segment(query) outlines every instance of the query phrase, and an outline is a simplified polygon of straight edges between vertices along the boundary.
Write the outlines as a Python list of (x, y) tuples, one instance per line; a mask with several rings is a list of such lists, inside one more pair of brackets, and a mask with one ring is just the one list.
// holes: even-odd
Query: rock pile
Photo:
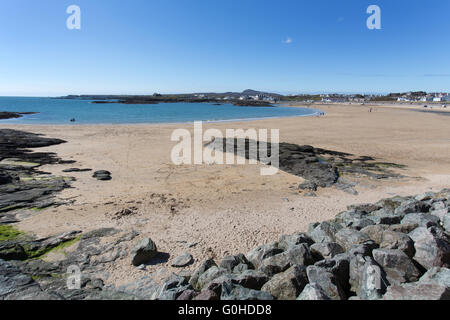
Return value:
[(174, 275), (160, 286), (153, 285), (146, 298), (156, 299), (199, 300), (270, 300), (274, 299), (289, 300), (333, 300), (360, 299), (369, 300), (392, 299), (450, 299), (450, 231), (448, 223), (449, 218), (450, 188), (437, 193), (428, 193), (412, 197), (397, 197), (382, 200), (374, 204), (365, 204), (350, 206), (347, 211), (338, 214), (334, 220), (311, 224), (307, 232), (281, 236), (278, 242), (259, 246), (246, 254), (225, 257), (219, 264), (212, 260), (207, 260), (191, 274)]

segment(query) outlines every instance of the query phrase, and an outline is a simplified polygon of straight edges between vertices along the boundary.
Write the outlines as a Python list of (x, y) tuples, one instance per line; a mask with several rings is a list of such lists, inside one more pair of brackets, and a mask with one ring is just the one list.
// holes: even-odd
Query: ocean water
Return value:
[(229, 104), (217, 105), (206, 103), (168, 103), (144, 105), (110, 103), (104, 104), (93, 104), (87, 100), (69, 100), (46, 98), (12, 97), (0, 97), (0, 111), (25, 112), (40, 112), (37, 114), (29, 115), (16, 119), (0, 120), (0, 123), (35, 124), (69, 124), (72, 118), (76, 119), (75, 124), (122, 124), (145, 123), (177, 123), (182, 122), (205, 121), (248, 120), (252, 119), (281, 117), (309, 116), (318, 114), (321, 110), (305, 108), (275, 107), (240, 107)]

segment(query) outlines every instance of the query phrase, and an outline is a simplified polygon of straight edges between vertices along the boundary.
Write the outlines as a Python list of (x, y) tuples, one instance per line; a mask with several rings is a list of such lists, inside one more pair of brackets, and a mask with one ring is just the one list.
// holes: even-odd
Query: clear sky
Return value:
[[(0, 2), (0, 95), (50, 96), (68, 94), (133, 94), (224, 91), (241, 91), (248, 88), (285, 93), (360, 92), (393, 92), (415, 90), (438, 91), (450, 91), (450, 1), (446, 0), (313, 0), (128, 0), (16, 0)], [(366, 27), (367, 7), (373, 4), (380, 6), (382, 30), (370, 30)], [(67, 7), (74, 4), (81, 8), (81, 30), (70, 30), (66, 28)]]

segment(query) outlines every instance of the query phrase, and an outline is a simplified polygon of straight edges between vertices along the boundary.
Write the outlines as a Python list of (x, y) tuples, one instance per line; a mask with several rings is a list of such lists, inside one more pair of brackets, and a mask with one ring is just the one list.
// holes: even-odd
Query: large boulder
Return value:
[(131, 253), (131, 261), (134, 266), (139, 266), (146, 263), (150, 262), (158, 253), (156, 245), (150, 238), (145, 238), (140, 241), (132, 248)]
[(388, 288), (386, 295), (384, 297), (385, 300), (450, 300), (450, 269), (444, 268), (434, 267), (422, 276), (418, 282), (392, 286)]
[(311, 284), (307, 284), (302, 292), (298, 297), (297, 300), (331, 300), (327, 295), (325, 291), (318, 285), (318, 284), (315, 283)]
[(274, 297), (269, 293), (265, 291), (262, 291), (245, 288), (239, 285), (234, 284), (230, 282), (223, 283), (222, 289), (221, 300), (237, 300), (241, 301), (252, 300), (274, 300)]
[(252, 264), (257, 269), (264, 259), (271, 257), (283, 252), (283, 250), (278, 247), (278, 243), (272, 243), (270, 244), (262, 245), (248, 252), (247, 257), (247, 258)]
[(385, 230), (383, 234), (382, 242), (380, 244), (380, 248), (393, 249), (398, 249), (404, 252), (409, 258), (413, 258), (415, 253), (414, 244), (413, 240), (407, 235), (403, 233), (399, 232), (395, 232), (390, 230)]
[(314, 260), (310, 251), (306, 244), (303, 243), (293, 247), (287, 251), (273, 256), (263, 260), (258, 269), (270, 276), (282, 272), (286, 270), (291, 266), (296, 265), (301, 265), (306, 266), (314, 263)]
[(412, 231), (409, 235), (414, 242), (415, 251), (414, 260), (416, 261), (427, 270), (431, 269), (433, 267), (450, 267), (450, 244), (446, 235), (440, 228), (432, 227), (431, 228), (419, 227)]
[(307, 234), (303, 233), (295, 233), (297, 234), (289, 235), (285, 235), (281, 236), (278, 245), (279, 248), (283, 250), (288, 250), (293, 247), (303, 243), (305, 243), (308, 245), (312, 245), (314, 242)]
[(197, 281), (193, 287), (198, 290), (200, 290), (207, 286), (209, 283), (218, 278), (224, 275), (228, 274), (228, 272), (226, 269), (215, 266), (212, 266), (199, 276), (198, 280)]
[(216, 263), (211, 259), (208, 259), (199, 266), (194, 272), (191, 276), (189, 282), (192, 286), (198, 290), (199, 286), (198, 281), (201, 275), (206, 272), (209, 268), (214, 267), (214, 266), (217, 267)]
[(430, 214), (418, 213), (410, 213), (412, 214), (408, 214), (401, 220), (401, 224), (416, 224), (421, 227), (426, 227), (426, 228), (434, 226), (439, 226), (440, 222), (440, 218), (438, 216)]
[(347, 296), (338, 279), (333, 273), (324, 268), (316, 266), (307, 266), (307, 272), (309, 283), (319, 288), (322, 293), (326, 296), (333, 300), (346, 300)]
[(336, 241), (336, 242), (340, 244), (341, 246), (347, 250), (351, 248), (352, 246), (364, 243), (365, 242), (371, 240), (369, 236), (366, 233), (358, 231), (353, 229), (347, 228), (339, 230), (335, 235)]
[(401, 285), (395, 285), (388, 287), (387, 291), (382, 300), (450, 300), (450, 289), (436, 284), (426, 284), (417, 282), (415, 283), (409, 283)]
[(264, 273), (259, 271), (253, 270), (247, 270), (245, 271), (237, 274), (233, 274), (231, 278), (233, 283), (240, 285), (246, 288), (257, 290), (260, 290), (264, 284), (268, 281), (269, 281), (269, 277)]
[(295, 300), (302, 291), (308, 282), (308, 279), (305, 266), (294, 265), (284, 272), (277, 274), (269, 281), (263, 286), (261, 290), (269, 292), (273, 296), (279, 300)]
[(367, 234), (371, 240), (375, 241), (378, 245), (382, 242), (383, 236), (384, 231), (388, 229), (390, 227), (387, 225), (380, 224), (376, 225), (371, 225), (361, 229), (361, 232)]
[(413, 261), (402, 251), (398, 249), (376, 249), (372, 251), (374, 259), (383, 269), (386, 273), (387, 280), (392, 284), (399, 284), (409, 282), (413, 282), (418, 280), (420, 276), (420, 272), (418, 268), (414, 265)]
[(450, 233), (450, 214), (448, 213), (443, 217), (442, 222), (443, 228), (444, 228), (446, 232)]
[(316, 260), (326, 259), (331, 258), (338, 254), (344, 253), (344, 248), (336, 242), (324, 242), (322, 243), (318, 243), (311, 245), (310, 250)]
[(316, 226), (311, 230), (308, 232), (308, 236), (316, 243), (329, 242), (334, 242), (335, 240), (335, 235), (337, 231), (341, 229), (341, 228), (338, 224), (330, 222), (322, 222)]
[(227, 256), (223, 258), (219, 265), (222, 268), (226, 269), (230, 272), (232, 272), (234, 268), (241, 264), (246, 265), (249, 267), (252, 267), (251, 264), (243, 254), (239, 254), (235, 256)]
[(357, 293), (359, 298), (365, 300), (373, 300), (380, 299), (385, 292), (388, 283), (384, 272), (371, 257), (359, 255), (355, 255), (350, 262), (350, 282), (352, 291)]

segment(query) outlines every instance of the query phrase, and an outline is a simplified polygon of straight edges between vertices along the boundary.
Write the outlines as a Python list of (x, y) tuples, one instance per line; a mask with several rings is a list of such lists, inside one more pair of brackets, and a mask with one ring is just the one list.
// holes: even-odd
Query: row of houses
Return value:
[(450, 95), (446, 94), (430, 94), (425, 96), (419, 97), (415, 97), (403, 96), (398, 98), (397, 101), (400, 102), (449, 102), (450, 100)]

